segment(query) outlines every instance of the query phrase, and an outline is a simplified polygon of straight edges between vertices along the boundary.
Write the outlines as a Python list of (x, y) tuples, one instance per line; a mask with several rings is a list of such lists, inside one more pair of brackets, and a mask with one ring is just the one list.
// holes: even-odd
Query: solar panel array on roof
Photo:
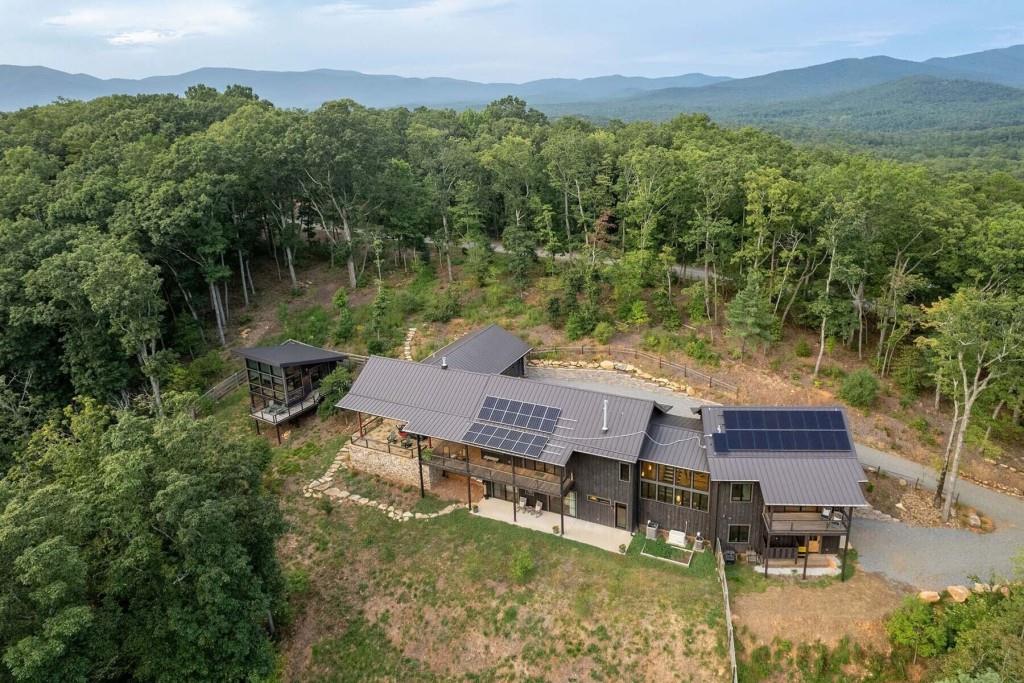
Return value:
[(849, 451), (851, 446), (841, 412), (837, 410), (743, 410), (729, 409), (722, 412), (725, 429), (724, 433), (712, 434), (716, 452), (761, 451)]
[(749, 410), (727, 409), (722, 412), (726, 429), (797, 430), (846, 430), (840, 410)]
[(477, 419), (550, 433), (554, 433), (555, 425), (561, 413), (561, 409), (553, 407), (501, 398), (493, 396), (487, 396), (484, 400), (483, 405), (478, 414)]
[(474, 444), (484, 447), (491, 448), (526, 456), (532, 458), (538, 458), (547, 444), (548, 438), (544, 436), (531, 434), (492, 425), (486, 425), (479, 423), (473, 423), (461, 441)]
[(842, 430), (757, 430), (736, 429), (712, 435), (716, 452), (722, 453), (740, 451), (846, 451), (851, 449), (847, 433)]

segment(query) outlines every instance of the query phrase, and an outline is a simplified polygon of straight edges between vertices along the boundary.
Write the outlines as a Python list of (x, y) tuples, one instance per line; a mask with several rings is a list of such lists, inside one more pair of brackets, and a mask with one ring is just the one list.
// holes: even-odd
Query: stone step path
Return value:
[(404, 360), (414, 361), (412, 353), (412, 342), (417, 332), (417, 327), (409, 327), (404, 342), (403, 354)]
[(325, 496), (337, 502), (344, 502), (368, 507), (379, 510), (395, 521), (405, 522), (414, 519), (421, 520), (430, 519), (449, 514), (455, 510), (469, 508), (465, 503), (453, 503), (439, 511), (432, 513), (422, 513), (399, 509), (392, 505), (365, 497), (335, 486), (334, 479), (339, 469), (348, 468), (349, 450), (347, 446), (343, 446), (324, 474), (303, 487), (303, 493), (305, 497), (319, 499)]
[(871, 507), (865, 508), (855, 508), (854, 512), (854, 516), (869, 519), (888, 522), (898, 522), (899, 520), (888, 514)]

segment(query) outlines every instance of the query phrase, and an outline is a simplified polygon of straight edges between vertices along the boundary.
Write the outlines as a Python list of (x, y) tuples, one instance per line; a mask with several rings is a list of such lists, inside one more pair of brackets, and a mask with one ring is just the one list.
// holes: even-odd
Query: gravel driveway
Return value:
[[(1013, 557), (1024, 551), (1024, 501), (962, 480), (958, 485), (960, 501), (979, 509), (994, 520), (997, 530), (987, 535), (958, 529), (912, 527), (902, 523), (856, 519), (851, 535), (851, 544), (858, 549), (860, 566), (866, 570), (883, 574), (891, 579), (923, 589), (941, 589), (948, 585), (967, 582), (970, 575), (977, 575), (985, 582), (992, 576), (1007, 576), (1011, 572)], [(670, 413), (690, 416), (690, 407), (700, 405), (702, 401), (651, 385), (628, 375), (612, 371), (529, 367), (527, 376), (541, 381), (653, 400), (673, 406)], [(910, 479), (920, 478), (923, 485), (934, 489), (937, 477), (933, 469), (895, 455), (857, 444), (858, 457), (864, 465), (877, 466)]]

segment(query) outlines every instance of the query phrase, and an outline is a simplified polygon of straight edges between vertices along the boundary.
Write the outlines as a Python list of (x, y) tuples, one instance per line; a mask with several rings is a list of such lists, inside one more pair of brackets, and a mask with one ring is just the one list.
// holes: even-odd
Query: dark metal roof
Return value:
[[(758, 481), (767, 505), (811, 505), (866, 506), (860, 486), (866, 478), (853, 447), (845, 412), (839, 407), (815, 409), (834, 410), (842, 417), (851, 446), (847, 451), (732, 451), (717, 454), (713, 439), (705, 438), (709, 466), (713, 480), (726, 481)], [(709, 435), (726, 431), (723, 414), (728, 408), (720, 406), (705, 406), (700, 409), (705, 433)], [(743, 408), (747, 410), (784, 410), (805, 411), (804, 407), (757, 406)]]
[(348, 357), (344, 354), (332, 351), (293, 340), (288, 340), (282, 344), (275, 346), (242, 348), (234, 350), (234, 354), (244, 358), (279, 367), (288, 367), (344, 360)]
[(843, 458), (827, 457), (822, 454), (801, 454), (800, 457), (759, 456), (755, 457), (725, 457), (709, 458), (712, 479), (718, 481), (747, 481), (758, 482), (766, 505), (848, 506), (862, 507), (867, 505), (859, 483), (867, 480), (863, 468), (855, 458)]
[(492, 324), (463, 336), (427, 357), (422, 363), (438, 366), (442, 365), (442, 359), (446, 359), (449, 368), (492, 374), (500, 374), (529, 352), (532, 348), (518, 337), (508, 332), (496, 324)]
[(702, 446), (703, 432), (700, 420), (655, 412), (648, 426), (647, 433), (639, 458), (642, 460), (705, 472), (709, 471), (707, 458)]
[[(336, 406), (340, 408), (355, 410), (406, 422), (408, 432), (459, 442), (477, 416), (485, 396), (492, 396), (559, 407), (561, 414), (546, 451), (562, 451), (559, 455), (547, 454), (542, 460), (563, 465), (573, 451), (634, 463), (639, 456), (651, 415), (658, 408), (653, 401), (492, 374), (484, 374), (374, 356), (365, 364), (348, 394)], [(604, 401), (608, 402), (608, 432), (602, 430)]]

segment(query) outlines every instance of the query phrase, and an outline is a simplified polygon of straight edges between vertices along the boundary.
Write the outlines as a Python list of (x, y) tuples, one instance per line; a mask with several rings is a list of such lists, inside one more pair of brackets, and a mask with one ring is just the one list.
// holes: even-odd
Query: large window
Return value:
[(708, 492), (710, 488), (709, 474), (682, 468), (641, 461), (640, 466), (640, 494), (643, 498), (706, 512), (709, 508), (709, 497)]
[(728, 525), (728, 542), (733, 543), (749, 543), (750, 537), (750, 525)]
[(730, 500), (734, 502), (750, 502), (752, 498), (752, 483), (733, 483), (731, 486)]

